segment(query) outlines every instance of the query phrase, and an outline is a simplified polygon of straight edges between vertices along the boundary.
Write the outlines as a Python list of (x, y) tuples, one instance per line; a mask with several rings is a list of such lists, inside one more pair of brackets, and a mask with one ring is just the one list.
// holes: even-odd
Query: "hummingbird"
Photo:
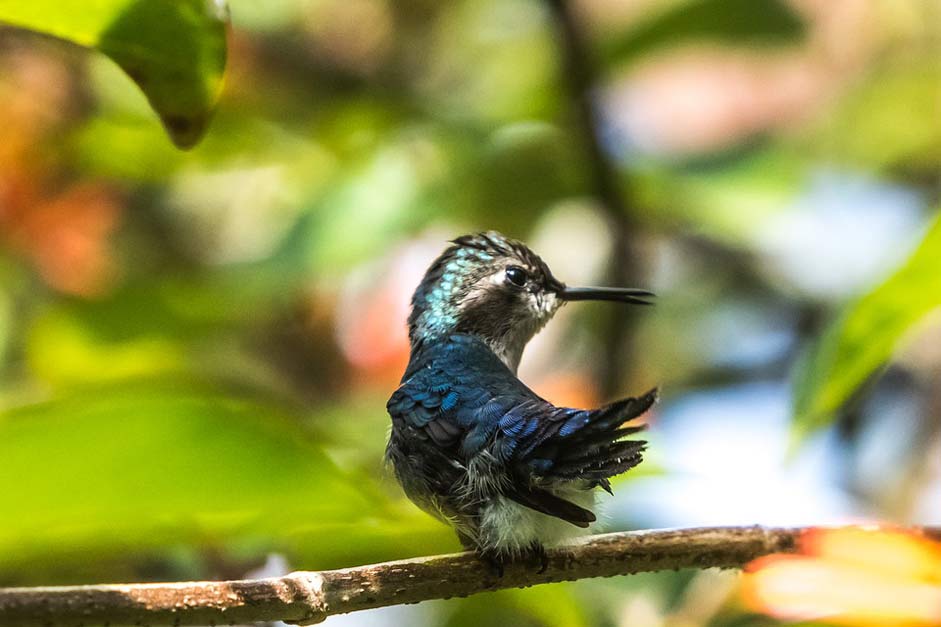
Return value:
[(657, 401), (657, 389), (592, 410), (557, 407), (535, 393), (516, 377), (524, 347), (566, 302), (600, 300), (648, 306), (653, 293), (639, 288), (569, 287), (554, 277), (546, 263), (526, 245), (493, 231), (458, 237), (429, 267), (412, 297), (408, 324), (410, 359), (399, 386), (387, 403), (392, 425), (385, 455), (406, 495), (422, 509), (452, 526), (465, 550), (473, 550), (500, 573), (508, 560), (536, 559), (544, 570), (547, 564), (545, 549), (587, 532), (596, 519), (594, 511), (597, 487), (611, 493), (610, 479), (640, 464), (646, 441), (626, 438), (644, 429), (642, 425), (624, 426), (645, 412)]

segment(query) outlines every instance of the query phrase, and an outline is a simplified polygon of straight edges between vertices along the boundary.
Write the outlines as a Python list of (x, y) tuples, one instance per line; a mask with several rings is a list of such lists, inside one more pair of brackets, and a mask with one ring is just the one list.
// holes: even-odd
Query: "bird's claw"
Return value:
[(488, 551), (478, 551), (477, 555), (482, 562), (486, 565), (491, 575), (497, 578), (502, 578), (504, 575), (504, 565), (505, 561), (503, 556), (499, 553)]
[(530, 557), (539, 567), (537, 571), (538, 574), (542, 574), (548, 569), (549, 563), (549, 558), (544, 546), (540, 543), (534, 542), (530, 547), (529, 553)]
[[(528, 548), (524, 550), (518, 561), (538, 568), (537, 573), (540, 574), (545, 573), (550, 564), (549, 557), (543, 545), (537, 542), (533, 542)], [(506, 554), (494, 551), (483, 551), (477, 550), (477, 557), (485, 564), (492, 575), (497, 578), (503, 578), (508, 558)]]

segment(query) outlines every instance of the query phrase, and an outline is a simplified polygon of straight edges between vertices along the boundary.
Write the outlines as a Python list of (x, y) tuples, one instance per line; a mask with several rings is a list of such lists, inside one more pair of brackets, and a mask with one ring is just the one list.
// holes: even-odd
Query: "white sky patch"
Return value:
[(609, 511), (614, 518), (631, 519), (658, 526), (734, 525), (742, 524), (790, 525), (835, 523), (861, 519), (862, 515), (851, 499), (832, 484), (836, 473), (834, 442), (825, 434), (806, 443), (791, 461), (786, 460), (789, 422), (789, 390), (785, 384), (758, 383), (736, 386), (709, 393), (692, 393), (664, 406), (649, 434), (651, 457), (666, 468), (666, 475), (629, 483), (617, 490)]
[(903, 261), (916, 245), (925, 228), (925, 218), (922, 213), (923, 200), (917, 192), (858, 174), (826, 170), (821, 170), (812, 175), (805, 193), (796, 200), (793, 207), (761, 222), (755, 235), (755, 245), (765, 254), (767, 266), (798, 289), (825, 300), (840, 300), (853, 295), (882, 279)]

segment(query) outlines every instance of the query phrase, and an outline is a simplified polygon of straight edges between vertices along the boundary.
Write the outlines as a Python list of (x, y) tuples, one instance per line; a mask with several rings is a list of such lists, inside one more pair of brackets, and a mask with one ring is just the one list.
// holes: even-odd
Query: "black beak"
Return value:
[(560, 298), (565, 301), (583, 301), (587, 300), (602, 301), (611, 301), (641, 305), (652, 305), (653, 303), (649, 300), (655, 296), (652, 292), (643, 289), (598, 287), (565, 287), (559, 293)]

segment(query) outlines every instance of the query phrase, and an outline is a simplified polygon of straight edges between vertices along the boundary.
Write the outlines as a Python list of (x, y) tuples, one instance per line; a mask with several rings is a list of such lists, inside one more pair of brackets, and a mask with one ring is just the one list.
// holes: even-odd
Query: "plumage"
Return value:
[[(532, 551), (540, 553), (544, 544), (555, 543), (569, 531), (587, 528), (597, 518), (592, 511), (595, 486), (610, 491), (609, 479), (641, 463), (645, 442), (625, 439), (644, 427), (623, 425), (644, 413), (656, 401), (656, 390), (591, 410), (556, 407), (533, 392), (517, 378), (515, 371), (524, 346), (565, 301), (566, 286), (553, 277), (544, 262), (524, 245), (492, 232), (459, 238), (433, 263), (413, 297), (409, 327), (412, 355), (400, 385), (386, 404), (393, 423), (386, 455), (407, 495), (419, 506), (454, 526), (464, 546), (496, 560)], [(625, 290), (633, 298), (641, 291)], [(586, 287), (577, 292), (583, 300)]]

